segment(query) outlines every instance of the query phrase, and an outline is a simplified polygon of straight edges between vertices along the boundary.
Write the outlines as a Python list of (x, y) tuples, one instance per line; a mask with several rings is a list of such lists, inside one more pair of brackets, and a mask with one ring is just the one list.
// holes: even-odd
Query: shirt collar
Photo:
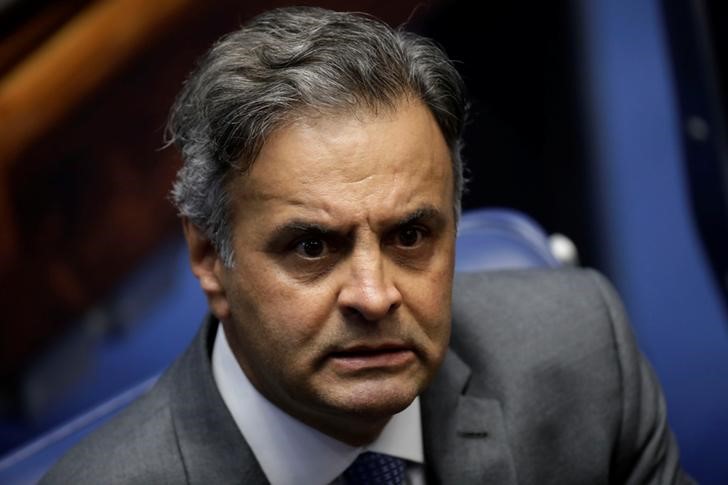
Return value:
[(400, 457), (420, 464), (424, 463), (419, 397), (403, 411), (393, 416), (375, 441), (366, 447), (352, 447), (304, 424), (286, 413), (262, 396), (250, 382), (238, 364), (228, 344), (222, 325), (218, 325), (212, 356), (212, 368), (215, 381), (223, 399), (240, 431), (251, 448), (268, 480), (275, 485), (284, 485), (305, 483), (316, 484), (327, 484), (335, 480), (363, 451), (374, 451)]

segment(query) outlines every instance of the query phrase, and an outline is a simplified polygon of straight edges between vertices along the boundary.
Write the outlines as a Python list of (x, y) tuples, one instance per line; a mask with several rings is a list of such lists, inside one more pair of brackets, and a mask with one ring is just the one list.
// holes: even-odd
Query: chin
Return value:
[(354, 386), (342, 394), (338, 395), (333, 404), (340, 412), (373, 418), (388, 418), (402, 411), (410, 405), (420, 392), (419, 386), (409, 383), (385, 382), (387, 383), (370, 383)]

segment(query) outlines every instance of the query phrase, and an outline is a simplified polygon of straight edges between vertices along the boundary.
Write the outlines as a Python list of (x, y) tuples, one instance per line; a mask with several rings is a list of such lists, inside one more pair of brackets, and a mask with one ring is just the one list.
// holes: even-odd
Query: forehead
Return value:
[(420, 102), (402, 102), (392, 110), (325, 115), (302, 118), (274, 132), (266, 141), (248, 172), (232, 184), (233, 206), (238, 205), (238, 216), (245, 211), (268, 211), (271, 218), (277, 216), (277, 212), (306, 211), (324, 216), (353, 218), (359, 215), (370, 217), (378, 213), (404, 210), (419, 204), (435, 205), (445, 211), (452, 203), (452, 171), (450, 153), (440, 129), (428, 108)]

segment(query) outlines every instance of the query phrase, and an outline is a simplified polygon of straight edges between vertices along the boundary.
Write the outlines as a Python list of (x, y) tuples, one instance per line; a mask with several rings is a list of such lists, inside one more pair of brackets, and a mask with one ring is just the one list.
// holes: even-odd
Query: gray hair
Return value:
[(453, 167), (455, 218), (459, 217), (464, 180), (461, 153), (461, 138), (467, 107), (462, 79), (444, 52), (430, 40), (389, 26), (365, 14), (336, 12), (318, 8), (292, 7), (268, 11), (254, 18), (240, 29), (220, 39), (204, 57), (186, 82), (171, 111), (167, 131), (167, 142), (179, 146), (184, 163), (178, 174), (170, 195), (180, 214), (203, 231), (228, 267), (233, 264), (231, 212), (227, 183), (237, 174), (244, 173), (254, 161), (269, 135), (284, 124), (311, 111), (336, 111), (366, 109), (375, 113), (380, 109), (394, 109), (404, 96), (421, 100), (432, 112), (450, 149)]

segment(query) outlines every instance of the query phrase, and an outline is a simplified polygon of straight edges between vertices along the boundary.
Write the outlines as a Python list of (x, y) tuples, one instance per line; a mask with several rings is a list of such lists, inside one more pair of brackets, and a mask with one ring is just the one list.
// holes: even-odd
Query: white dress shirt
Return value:
[(339, 441), (299, 421), (283, 411), (258, 392), (241, 369), (228, 344), (223, 328), (219, 324), (212, 354), (212, 368), (215, 381), (224, 401), (240, 431), (252, 450), (264, 473), (272, 485), (298, 485), (303, 484), (324, 485), (340, 483), (340, 474), (364, 451), (380, 452), (408, 460), (407, 483), (414, 485), (424, 484), (424, 457), (420, 413), (419, 398), (415, 399), (409, 407), (392, 417), (379, 436), (373, 443), (363, 447), (355, 447)]

